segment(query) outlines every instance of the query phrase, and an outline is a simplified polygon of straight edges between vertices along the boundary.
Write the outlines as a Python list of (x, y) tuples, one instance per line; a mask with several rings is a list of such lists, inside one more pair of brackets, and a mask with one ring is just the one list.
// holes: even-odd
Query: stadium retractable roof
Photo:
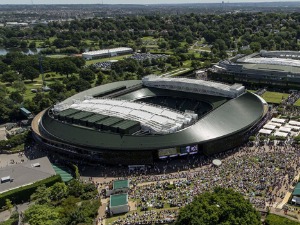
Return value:
[[(94, 113), (110, 116), (115, 116), (119, 118), (137, 121), (141, 123), (143, 129), (155, 133), (172, 133), (181, 129), (186, 126), (191, 124), (198, 118), (197, 114), (193, 113), (184, 113), (167, 108), (148, 104), (140, 102), (130, 102), (125, 100), (111, 99), (95, 99), (91, 98), (83, 101), (79, 101), (69, 106), (69, 109), (73, 109), (83, 111), (87, 114), (81, 113), (79, 115), (75, 114), (74, 117), (80, 116), (85, 117)], [(55, 111), (59, 113), (59, 106), (57, 111)], [(88, 112), (91, 114), (86, 113)]]
[(150, 75), (142, 78), (143, 86), (152, 87), (179, 91), (190, 92), (200, 94), (207, 94), (217, 96), (221, 96), (229, 98), (234, 98), (244, 93), (246, 88), (240, 84), (229, 85), (208, 81), (194, 79), (182, 78), (171, 78), (159, 77), (154, 75)]

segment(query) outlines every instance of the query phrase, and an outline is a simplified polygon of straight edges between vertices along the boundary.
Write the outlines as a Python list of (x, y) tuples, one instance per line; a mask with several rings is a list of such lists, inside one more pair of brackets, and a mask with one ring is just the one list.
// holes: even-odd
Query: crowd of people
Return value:
[(172, 223), (176, 220), (178, 212), (178, 210), (174, 209), (167, 209), (169, 210), (164, 210), (156, 211), (152, 210), (145, 212), (140, 213), (136, 212), (127, 214), (124, 218), (120, 218), (112, 223), (111, 225), (135, 225), (133, 224), (140, 225), (144, 225), (161, 224)]
[(169, 56), (165, 54), (159, 54), (143, 53), (136, 53), (131, 56), (128, 58), (136, 59), (134, 60), (140, 61), (149, 60), (162, 58), (165, 59)]
[(129, 199), (135, 202), (137, 208), (141, 209), (142, 214), (129, 214), (125, 217), (121, 217), (114, 224), (148, 224), (142, 222), (145, 216), (149, 214), (150, 210), (164, 210), (171, 209), (176, 211), (191, 202), (195, 196), (204, 192), (213, 190), (214, 187), (232, 188), (245, 196), (258, 209), (265, 210), (269, 207), (276, 207), (283, 199), (292, 184), (297, 184), (295, 178), (299, 172), (300, 161), (299, 157), (300, 153), (300, 148), (286, 145), (282, 146), (254, 146), (244, 145), (239, 148), (214, 156), (221, 160), (222, 164), (219, 167), (212, 164), (213, 157), (195, 156), (169, 161), (160, 162), (150, 168), (145, 167), (144, 170), (132, 172), (122, 170), (118, 171), (110, 171), (120, 179), (130, 179), (130, 183), (132, 187), (129, 192)]
[(300, 97), (300, 91), (293, 91), (288, 97), (285, 101), (286, 104), (289, 105), (293, 105)]
[(103, 69), (107, 70), (111, 69), (111, 65), (115, 62), (109, 61), (106, 61), (102, 62), (98, 62), (93, 64), (94, 67)]

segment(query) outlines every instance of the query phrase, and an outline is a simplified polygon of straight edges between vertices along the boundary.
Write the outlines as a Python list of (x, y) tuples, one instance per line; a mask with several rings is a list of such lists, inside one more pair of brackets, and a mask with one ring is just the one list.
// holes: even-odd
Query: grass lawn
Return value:
[(268, 103), (270, 103), (280, 104), (282, 100), (282, 99), (286, 99), (289, 95), (290, 94), (275, 92), (270, 92), (269, 91), (265, 92), (262, 96)]
[(86, 65), (89, 65), (94, 64), (98, 62), (102, 62), (112, 60), (119, 60), (132, 55), (133, 54), (129, 54), (127, 55), (123, 55), (114, 57), (104, 58), (89, 60), (86, 61)]
[[(37, 89), (42, 88), (42, 84), (43, 84), (42, 80), (42, 76), (40, 75), (38, 78), (33, 80), (33, 82), (29, 81), (31, 80), (26, 80), (24, 81), (26, 89), (26, 90), (23, 96), (24, 96), (24, 100), (30, 99), (35, 96), (35, 93), (32, 92), (31, 89)], [(59, 74), (53, 73), (46, 73), (45, 76), (45, 80), (47, 85), (51, 84), (52, 83), (56, 80), (60, 80), (63, 79), (64, 76)], [(17, 91), (9, 84), (0, 82), (0, 84), (4, 84), (7, 88), (9, 92)]]
[(294, 104), (294, 106), (296, 106), (300, 107), (300, 99), (298, 99)]
[(291, 220), (287, 218), (272, 214), (269, 214), (266, 218), (265, 223), (266, 221), (266, 225), (299, 225), (300, 223), (293, 220)]
[(51, 55), (47, 55), (47, 57), (52, 58), (62, 58), (67, 57), (67, 55), (61, 54), (55, 54)]

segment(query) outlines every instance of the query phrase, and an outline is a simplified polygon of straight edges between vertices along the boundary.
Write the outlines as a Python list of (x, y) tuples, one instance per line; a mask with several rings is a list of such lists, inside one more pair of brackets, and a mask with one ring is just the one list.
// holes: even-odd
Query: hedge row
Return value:
[(22, 187), (9, 191), (0, 194), (0, 207), (1, 209), (4, 205), (5, 207), (5, 201), (6, 199), (10, 199), (11, 200), (13, 204), (19, 204), (23, 202), (26, 202), (30, 200), (30, 196), (34, 193), (37, 188), (38, 187), (44, 184), (47, 187), (51, 186), (57, 182), (61, 182), (62, 181), (60, 175), (56, 175), (52, 176), (43, 180), (33, 183), (33, 184)]

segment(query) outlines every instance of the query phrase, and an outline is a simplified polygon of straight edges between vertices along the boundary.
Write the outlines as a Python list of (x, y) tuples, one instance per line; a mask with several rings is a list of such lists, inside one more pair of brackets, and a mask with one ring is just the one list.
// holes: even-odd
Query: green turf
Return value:
[[(31, 99), (35, 96), (35, 93), (32, 92), (31, 89), (41, 89), (42, 87), (43, 82), (42, 81), (42, 75), (39, 76), (39, 77), (33, 80), (33, 82), (29, 81), (31, 80), (26, 80), (24, 81), (26, 90), (25, 91), (24, 95), (23, 93), (24, 99), (24, 100)], [(60, 80), (63, 79), (63, 75), (58, 74), (54, 73), (47, 73), (49, 74), (45, 74), (45, 81), (48, 86), (56, 80)], [(4, 84), (7, 88), (9, 92), (11, 92), (18, 91), (8, 83), (4, 83), (0, 82), (0, 84)]]
[(56, 173), (57, 174), (61, 176), (63, 182), (67, 182), (71, 180), (72, 178), (73, 180), (73, 176), (68, 172), (69, 169), (67, 167), (59, 165), (52, 164), (53, 167)]
[(104, 58), (89, 60), (86, 61), (86, 65), (88, 65), (95, 64), (95, 63), (107, 61), (112, 60), (120, 60), (124, 58), (133, 55), (131, 54), (127, 54), (129, 55), (124, 55), (113, 57)]
[(300, 99), (298, 99), (294, 104), (294, 106), (296, 106), (300, 107)]
[(276, 92), (270, 92), (269, 91), (265, 92), (262, 96), (268, 103), (272, 103), (279, 104), (283, 101), (281, 100), (288, 98), (289, 94)]
[(300, 223), (300, 222), (294, 221), (284, 217), (272, 214), (269, 214), (266, 218), (265, 223), (266, 221), (266, 225), (299, 225)]

